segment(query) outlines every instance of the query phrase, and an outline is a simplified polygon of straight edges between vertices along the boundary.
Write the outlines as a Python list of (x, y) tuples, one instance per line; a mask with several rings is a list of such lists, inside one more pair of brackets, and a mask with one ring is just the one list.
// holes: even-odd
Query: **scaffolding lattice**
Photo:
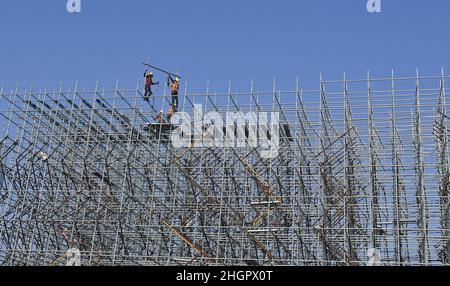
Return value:
[(420, 76), (373, 78), (368, 74), (364, 79), (327, 81), (321, 77), (319, 89), (302, 89), (298, 82), (292, 91), (280, 91), (275, 84), (271, 92), (258, 92), (252, 84), (249, 92), (237, 93), (229, 91), (224, 93), (189, 93), (186, 85), (179, 110), (191, 114), (195, 104), (203, 104), (204, 111), (229, 112), (280, 112), (280, 154), (274, 159), (261, 158), (259, 148), (172, 147), (169, 134), (177, 126), (155, 124), (154, 116), (170, 106), (170, 94), (154, 95), (148, 104), (142, 100), (141, 82), (133, 89), (119, 88), (118, 81), (113, 90), (101, 89), (97, 85), (94, 90), (81, 89), (78, 84), (71, 90), (44, 88), (38, 91), (32, 86), (24, 92), (19, 85), (9, 92), (2, 85), (0, 92), (1, 125), (0, 144), (0, 265), (64, 265), (71, 259), (67, 253), (78, 254), (83, 265), (367, 265), (374, 253), (380, 254), (377, 263), (387, 265), (449, 265), (450, 246), (448, 122), (446, 76), (443, 71), (439, 76)]

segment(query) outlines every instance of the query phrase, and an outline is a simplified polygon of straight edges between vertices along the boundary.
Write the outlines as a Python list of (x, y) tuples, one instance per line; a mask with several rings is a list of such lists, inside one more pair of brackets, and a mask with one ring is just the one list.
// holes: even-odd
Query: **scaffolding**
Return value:
[(249, 92), (232, 92), (231, 82), (227, 92), (190, 93), (185, 85), (179, 112), (192, 113), (195, 104), (202, 104), (204, 111), (214, 111), (223, 115), (228, 112), (280, 112), (280, 139), (278, 157), (270, 159), (261, 157), (258, 147), (173, 147), (170, 134), (178, 127), (155, 122), (154, 116), (171, 106), (167, 87), (153, 96), (149, 103), (142, 101), (142, 83), (138, 81), (135, 89), (119, 88), (119, 81), (111, 91), (96, 85), (94, 90), (82, 89), (76, 84), (74, 89), (51, 89), (47, 86), (39, 90), (32, 86), (24, 90), (18, 85), (8, 92), (5, 84), (0, 87), (0, 265), (248, 265), (252, 266), (377, 265), (449, 265), (450, 254), (449, 177), (449, 120), (445, 81), (449, 78), (443, 71), (437, 76), (398, 77), (393, 73), (387, 77), (375, 78), (368, 73), (361, 79), (326, 80), (321, 76), (317, 88), (304, 89), (298, 80), (291, 90), (281, 92), (275, 81), (271, 92), (259, 92), (252, 83)]

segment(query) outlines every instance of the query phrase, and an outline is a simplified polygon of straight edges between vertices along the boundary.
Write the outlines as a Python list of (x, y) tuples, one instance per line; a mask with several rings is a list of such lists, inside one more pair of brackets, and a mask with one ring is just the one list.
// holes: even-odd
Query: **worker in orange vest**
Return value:
[(170, 121), (170, 120), (174, 113), (174, 109), (172, 108), (170, 108), (167, 113), (167, 114), (165, 118), (164, 113), (162, 109), (159, 114), (154, 118), (156, 122), (162, 124), (166, 124), (166, 118)]
[(153, 80), (153, 76), (154, 76), (153, 72), (148, 73), (148, 71), (147, 69), (144, 73), (145, 81), (145, 90), (144, 99), (145, 101), (149, 101), (150, 96), (153, 94), (152, 89), (152, 85), (159, 85), (159, 82), (154, 82)]
[[(180, 80), (178, 76), (174, 79), (169, 75), (169, 79), (171, 83), (170, 86), (171, 89), (172, 103), (173, 110), (176, 111), (178, 107), (179, 101), (178, 97), (179, 95), (179, 80)], [(169, 85), (169, 82), (168, 83)]]
[(169, 121), (170, 121), (170, 120), (173, 115), (175, 111), (176, 110), (172, 107), (173, 108), (170, 108), (167, 114), (167, 117)]

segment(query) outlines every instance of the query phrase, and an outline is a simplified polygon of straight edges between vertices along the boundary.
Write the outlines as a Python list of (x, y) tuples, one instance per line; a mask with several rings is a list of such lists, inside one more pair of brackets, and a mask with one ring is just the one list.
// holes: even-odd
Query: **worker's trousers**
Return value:
[(172, 105), (174, 108), (178, 108), (179, 102), (178, 93), (176, 92), (172, 92)]
[(153, 94), (152, 91), (151, 86), (145, 86), (145, 90), (144, 99), (149, 97)]

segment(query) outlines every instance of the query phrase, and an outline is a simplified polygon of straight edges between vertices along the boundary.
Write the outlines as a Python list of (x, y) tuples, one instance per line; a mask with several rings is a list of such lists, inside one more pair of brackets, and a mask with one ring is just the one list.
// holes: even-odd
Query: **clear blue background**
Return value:
[(420, 68), (422, 74), (439, 75), (441, 66), (448, 67), (450, 56), (450, 0), (382, 0), (382, 14), (369, 14), (366, 9), (367, 0), (287, 0), (273, 1), (251, 0), (180, 0), (164, 1), (142, 0), (82, 0), (82, 14), (69, 14), (66, 10), (66, 0), (0, 0), (0, 82), (12, 88), (18, 80), (25, 87), (33, 82), (40, 87), (46, 82), (56, 87), (61, 80), (68, 86), (79, 80), (83, 87), (92, 88), (97, 79), (104, 87), (113, 87), (115, 79), (120, 79), (121, 86), (134, 87), (143, 70), (142, 62), (149, 56), (153, 64), (175, 72), (178, 66), (184, 78), (188, 80), (192, 91), (204, 91), (207, 79), (211, 81), (211, 89), (221, 91), (226, 90), (228, 80), (233, 80), (234, 90), (248, 91), (250, 79), (254, 79), (259, 90), (270, 90), (273, 78), (277, 78), (282, 90), (295, 87), (295, 80), (298, 75), (306, 87), (317, 87), (320, 71), (328, 79), (341, 78), (344, 71), (352, 78), (362, 78), (369, 68), (374, 76), (388, 76), (392, 67), (401, 75), (414, 75), (416, 66)]

